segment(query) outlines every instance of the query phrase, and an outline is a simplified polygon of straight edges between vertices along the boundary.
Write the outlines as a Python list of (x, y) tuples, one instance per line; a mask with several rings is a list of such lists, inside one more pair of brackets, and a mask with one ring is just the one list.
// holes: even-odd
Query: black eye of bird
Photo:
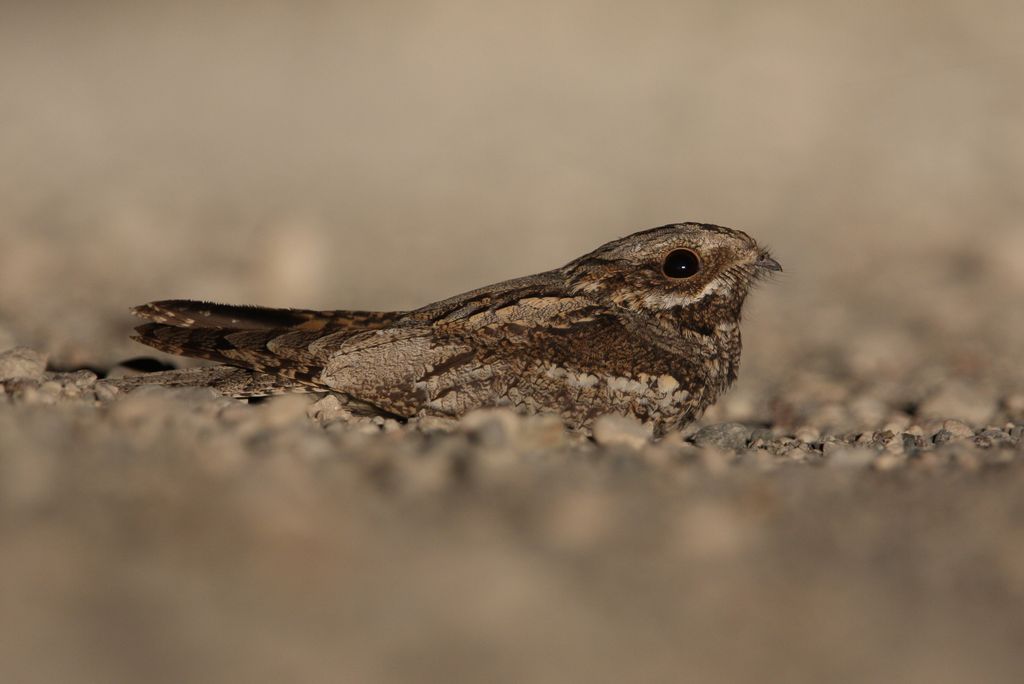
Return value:
[(699, 272), (701, 268), (701, 264), (700, 259), (696, 253), (688, 249), (678, 249), (669, 253), (665, 259), (662, 268), (665, 275), (671, 278), (678, 279), (683, 279), (691, 277)]

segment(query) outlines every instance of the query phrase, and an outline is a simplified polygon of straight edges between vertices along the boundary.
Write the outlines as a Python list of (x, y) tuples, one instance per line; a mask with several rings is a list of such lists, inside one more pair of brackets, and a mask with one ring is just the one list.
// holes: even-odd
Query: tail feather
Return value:
[(282, 354), (280, 344), (275, 352), (267, 346), (288, 331), (274, 330), (242, 330), (227, 328), (187, 328), (158, 323), (149, 323), (138, 327), (133, 339), (167, 353), (204, 359), (307, 383), (315, 383), (322, 371), (322, 362), (315, 359), (301, 347), (294, 347), (289, 354)]
[(204, 359), (304, 383), (317, 384), (325, 360), (310, 351), (312, 343), (328, 334), (352, 334), (386, 327), (403, 316), (404, 312), (323, 311), (226, 305), (187, 300), (163, 300), (135, 307), (132, 313), (151, 322), (138, 326), (133, 339), (167, 353)]
[(363, 330), (378, 329), (388, 326), (405, 314), (401, 312), (348, 311), (344, 310), (325, 311), (294, 309), (280, 309), (252, 306), (227, 305), (188, 300), (163, 300), (149, 303), (133, 308), (132, 314), (154, 322), (186, 328), (230, 328), (251, 330), (292, 329), (310, 331), (353, 329)]

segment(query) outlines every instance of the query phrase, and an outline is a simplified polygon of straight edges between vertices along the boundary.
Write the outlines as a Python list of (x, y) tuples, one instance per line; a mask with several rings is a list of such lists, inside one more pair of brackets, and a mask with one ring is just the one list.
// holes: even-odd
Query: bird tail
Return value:
[[(291, 387), (297, 384), (318, 385), (325, 361), (310, 351), (311, 344), (328, 335), (346, 336), (384, 327), (401, 316), (401, 312), (324, 311), (226, 305), (186, 300), (164, 300), (135, 307), (132, 311), (136, 316), (151, 321), (136, 328), (132, 339), (166, 353), (208, 360), (276, 378), (282, 386)], [(221, 385), (228, 386), (241, 381), (242, 376), (228, 373)], [(264, 377), (244, 381), (257, 382), (260, 391), (269, 385)], [(201, 374), (180, 378), (184, 382), (200, 382)], [(166, 381), (177, 383), (179, 378), (169, 376)], [(249, 391), (245, 383), (239, 388)]]
[(326, 332), (345, 330), (371, 330), (386, 327), (402, 316), (406, 312), (387, 312), (336, 310), (325, 311), (297, 309), (287, 309), (218, 304), (191, 300), (164, 300), (141, 305), (131, 309), (134, 315), (150, 321), (185, 328), (228, 328), (250, 330), (275, 330), (286, 329)]
[(132, 309), (134, 314), (152, 321), (136, 328), (132, 339), (166, 353), (208, 360), (298, 383), (313, 383), (322, 371), (322, 363), (308, 351), (309, 343), (327, 333), (325, 312), (282, 310), (210, 304), (182, 300), (149, 303)]

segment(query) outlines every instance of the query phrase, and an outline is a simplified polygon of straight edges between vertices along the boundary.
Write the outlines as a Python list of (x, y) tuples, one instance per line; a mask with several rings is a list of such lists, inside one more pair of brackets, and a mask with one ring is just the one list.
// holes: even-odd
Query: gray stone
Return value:
[(821, 437), (821, 431), (815, 427), (809, 426), (802, 426), (795, 431), (794, 436), (801, 442), (807, 444), (818, 442)]
[(80, 389), (89, 389), (95, 386), (98, 379), (97, 375), (91, 371), (87, 370), (80, 370), (65, 375), (64, 380), (65, 384), (74, 386)]
[(974, 439), (975, 444), (983, 448), (988, 448), (1008, 444), (1012, 442), (1012, 437), (1004, 431), (997, 429), (989, 429), (983, 431), (977, 435)]
[(902, 436), (902, 444), (905, 452), (909, 452), (924, 448), (925, 444), (922, 437), (908, 433), (904, 433)]
[(692, 438), (695, 445), (702, 447), (712, 447), (724, 450), (738, 450), (746, 448), (751, 434), (750, 428), (738, 423), (724, 423), (705, 427), (698, 431)]

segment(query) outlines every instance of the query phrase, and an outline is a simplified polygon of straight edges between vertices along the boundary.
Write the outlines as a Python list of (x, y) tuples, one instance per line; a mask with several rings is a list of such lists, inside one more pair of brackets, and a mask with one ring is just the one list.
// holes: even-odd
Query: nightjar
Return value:
[(653, 422), (657, 434), (681, 427), (699, 417), (736, 379), (741, 350), (740, 321), (742, 305), (753, 284), (782, 267), (745, 232), (708, 224), (680, 223), (649, 229), (608, 243), (558, 269), (491, 285), (410, 311), (321, 311), (222, 305), (180, 300), (155, 302), (134, 308), (133, 313), (152, 322), (138, 327), (134, 339), (162, 351), (214, 361), (224, 365), (149, 374), (117, 381), (125, 390), (141, 384), (212, 386), (226, 396), (250, 397), (298, 391), (336, 393), (352, 408), (400, 418), (433, 415), (456, 417), (480, 407), (509, 406), (526, 413), (547, 412), (559, 415), (569, 427), (586, 430), (602, 414), (619, 414)]

